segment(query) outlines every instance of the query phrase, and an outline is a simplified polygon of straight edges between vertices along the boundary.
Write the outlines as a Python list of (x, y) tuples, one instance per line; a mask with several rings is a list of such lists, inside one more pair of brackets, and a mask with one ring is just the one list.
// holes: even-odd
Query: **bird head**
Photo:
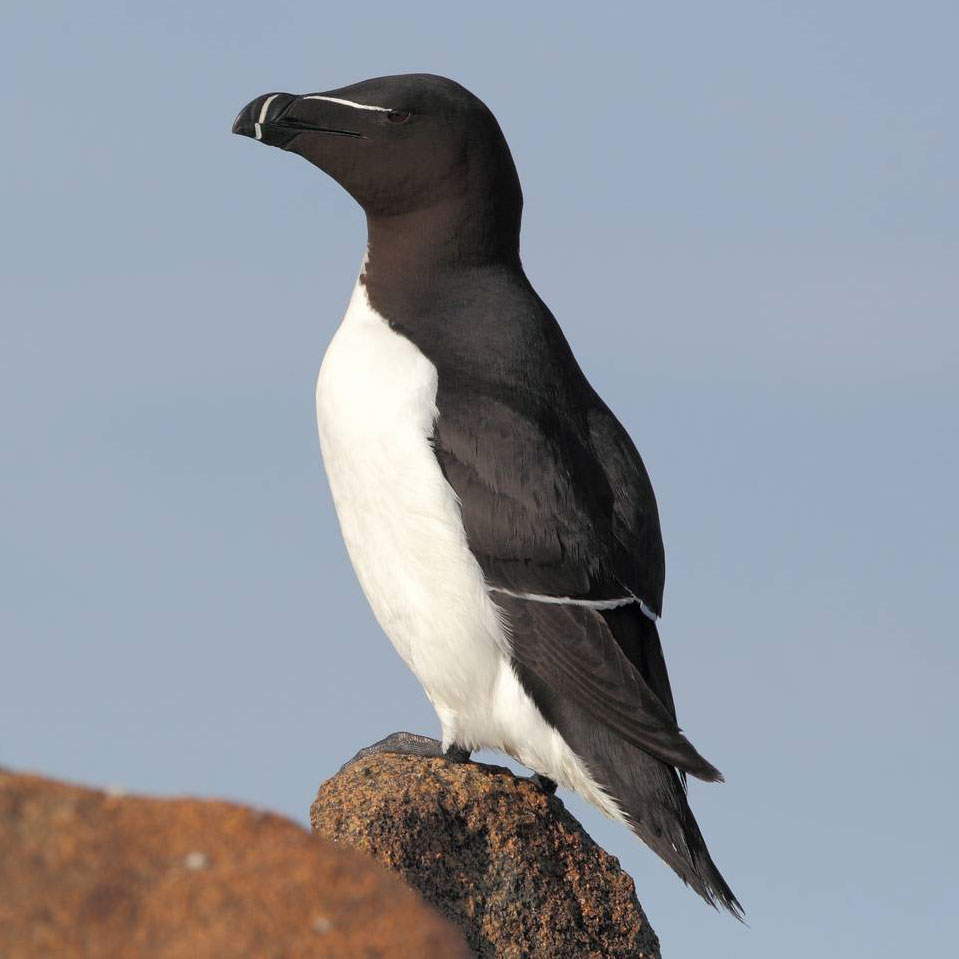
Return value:
[(522, 204), (519, 184), (512, 158), (496, 119), (482, 101), (454, 81), (425, 73), (376, 78), (320, 93), (294, 94), (277, 92), (260, 95), (241, 110), (234, 123), (233, 132), (301, 156), (339, 182), (372, 217), (396, 216), (439, 204), (450, 204), (469, 196), (494, 196), (500, 201)]

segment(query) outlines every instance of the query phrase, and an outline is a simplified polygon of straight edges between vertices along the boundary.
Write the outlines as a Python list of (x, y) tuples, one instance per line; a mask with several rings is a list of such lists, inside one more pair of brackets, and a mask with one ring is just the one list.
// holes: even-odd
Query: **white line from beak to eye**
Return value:
[(339, 104), (363, 110), (392, 113), (392, 108), (357, 103), (356, 102), (334, 97), (322, 95), (309, 95), (301, 98), (305, 100), (320, 100)]
[(258, 120), (254, 125), (255, 131), (255, 139), (260, 140), (262, 139), (262, 132), (261, 125), (265, 120), (269, 106), (278, 95), (279, 94), (273, 94), (265, 100), (259, 113)]

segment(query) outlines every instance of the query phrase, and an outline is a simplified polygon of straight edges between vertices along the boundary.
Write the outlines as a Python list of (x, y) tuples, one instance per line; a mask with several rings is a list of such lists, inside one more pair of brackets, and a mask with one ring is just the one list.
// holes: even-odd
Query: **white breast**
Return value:
[(386, 321), (372, 308), (362, 280), (356, 286), (346, 314), (325, 355), (318, 378), (316, 396), (320, 444), (342, 532), (354, 569), (378, 622), (425, 689), (442, 723), (444, 746), (453, 742), (470, 749), (489, 747), (507, 752), (528, 766), (583, 794), (608, 814), (620, 818), (619, 810), (595, 783), (556, 730), (548, 725), (523, 689), (510, 665), (507, 633), (478, 564), (469, 550), (456, 495), (444, 478), (430, 443), (436, 417), (437, 369), (410, 340), (392, 331)]
[(392, 331), (386, 321), (372, 309), (362, 281), (356, 287), (344, 319), (328, 349), (319, 374), (316, 397), (321, 448), (344, 538), (357, 576), (379, 622), (405, 661), (421, 681), (447, 729), (449, 719), (443, 712), (460, 713), (479, 688), (492, 687), (506, 646), (496, 609), (488, 595), (481, 570), (468, 548), (456, 497), (443, 476), (429, 442), (436, 416), (437, 370), (410, 340)]

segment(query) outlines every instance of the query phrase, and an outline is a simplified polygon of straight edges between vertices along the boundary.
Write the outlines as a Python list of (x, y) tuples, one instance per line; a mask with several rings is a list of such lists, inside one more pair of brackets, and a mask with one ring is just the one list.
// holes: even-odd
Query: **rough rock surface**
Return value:
[(636, 898), (633, 882), (614, 859), (597, 846), (556, 797), (546, 795), (540, 787), (499, 767), (396, 755), (376, 755), (355, 761), (321, 786), (310, 813), (314, 832), (366, 852), (397, 873), (463, 930), (471, 947), (479, 956), (503, 959), (587, 959), (654, 959), (660, 955), (658, 942)]
[(401, 882), (358, 853), (318, 840), (287, 819), (224, 802), (125, 798), (0, 770), (0, 956), (4, 959), (272, 959), (343, 959), (467, 957), (462, 936)]

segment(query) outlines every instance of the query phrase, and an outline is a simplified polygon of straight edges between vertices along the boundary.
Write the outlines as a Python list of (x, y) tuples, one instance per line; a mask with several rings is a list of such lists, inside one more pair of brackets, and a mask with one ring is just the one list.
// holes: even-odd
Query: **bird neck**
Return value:
[(444, 199), (426, 208), (394, 215), (368, 216), (368, 252), (366, 274), (369, 282), (409, 282), (451, 270), (481, 268), (491, 266), (519, 266), (519, 246), (521, 203), (504, 204), (495, 202), (495, 197), (485, 203), (474, 203), (469, 196)]

